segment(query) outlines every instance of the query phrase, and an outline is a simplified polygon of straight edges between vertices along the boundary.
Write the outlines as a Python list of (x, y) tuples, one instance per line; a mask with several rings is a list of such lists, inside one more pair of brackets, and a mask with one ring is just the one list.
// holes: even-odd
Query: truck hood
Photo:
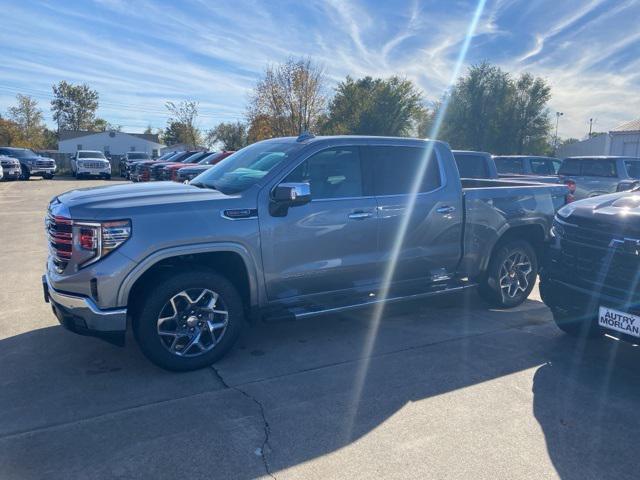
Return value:
[(103, 219), (126, 218), (151, 211), (158, 213), (163, 211), (178, 210), (187, 211), (204, 202), (214, 202), (221, 205), (234, 204), (239, 197), (225, 195), (217, 191), (174, 182), (154, 182), (139, 184), (127, 184), (74, 190), (60, 195), (52, 200), (52, 208), (64, 210), (56, 214), (64, 215), (69, 214), (72, 218), (95, 219)]
[(596, 222), (601, 225), (619, 225), (624, 224), (632, 228), (640, 228), (640, 192), (624, 192), (593, 197), (572, 203), (562, 208), (558, 213), (561, 217), (570, 221), (587, 221)]

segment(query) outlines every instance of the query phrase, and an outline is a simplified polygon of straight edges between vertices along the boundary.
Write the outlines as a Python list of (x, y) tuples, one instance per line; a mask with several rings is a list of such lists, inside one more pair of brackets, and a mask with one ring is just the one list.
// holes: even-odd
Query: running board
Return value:
[(444, 289), (436, 290), (403, 296), (392, 297), (387, 299), (374, 299), (358, 303), (327, 308), (320, 308), (309, 310), (303, 310), (299, 307), (289, 309), (283, 308), (266, 315), (263, 318), (265, 322), (277, 322), (295, 320), (300, 320), (320, 315), (339, 313), (357, 309), (369, 307), (381, 303), (394, 303), (458, 293), (477, 287), (477, 283), (464, 282), (464, 284)]

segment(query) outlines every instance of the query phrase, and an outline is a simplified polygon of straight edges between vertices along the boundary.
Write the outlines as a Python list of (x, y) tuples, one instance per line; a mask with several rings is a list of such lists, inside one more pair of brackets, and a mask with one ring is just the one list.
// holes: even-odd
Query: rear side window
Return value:
[(522, 159), (512, 158), (506, 158), (494, 157), (494, 160), (499, 174), (524, 174), (523, 161)]
[(580, 176), (580, 165), (581, 161), (576, 159), (564, 159), (558, 173), (561, 175), (569, 175)]
[(607, 177), (617, 177), (616, 165), (614, 160), (598, 160), (594, 159), (592, 160), (582, 160), (581, 176)]
[(489, 174), (487, 166), (487, 160), (485, 156), (471, 154), (455, 153), (454, 156), (458, 169), (461, 178), (487, 178)]
[(389, 195), (410, 194), (416, 177), (425, 161), (426, 167), (418, 192), (428, 192), (436, 189), (441, 185), (439, 168), (435, 153), (431, 150), (431, 155), (427, 159), (425, 148), (413, 147), (379, 146), (362, 147), (364, 165), (374, 173), (374, 195)]
[(363, 192), (362, 172), (358, 147), (348, 147), (332, 148), (316, 153), (297, 167), (286, 177), (285, 182), (309, 182), (313, 199), (320, 199), (354, 197), (362, 196)]
[(625, 161), (624, 163), (628, 174), (630, 178), (640, 179), (640, 161)]

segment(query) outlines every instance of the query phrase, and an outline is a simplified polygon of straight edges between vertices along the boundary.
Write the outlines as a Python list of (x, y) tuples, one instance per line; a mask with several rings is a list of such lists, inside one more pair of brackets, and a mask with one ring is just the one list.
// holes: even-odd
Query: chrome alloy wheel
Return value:
[(499, 279), (500, 288), (504, 297), (515, 298), (520, 292), (524, 292), (528, 289), (530, 280), (529, 278), (533, 270), (530, 260), (526, 254), (522, 252), (514, 252), (504, 261), (500, 268)]
[(219, 294), (208, 289), (195, 288), (181, 291), (172, 297), (162, 308), (157, 320), (157, 332), (163, 345), (170, 353), (182, 357), (195, 357), (211, 351), (222, 339), (227, 329), (229, 317), (227, 308)]

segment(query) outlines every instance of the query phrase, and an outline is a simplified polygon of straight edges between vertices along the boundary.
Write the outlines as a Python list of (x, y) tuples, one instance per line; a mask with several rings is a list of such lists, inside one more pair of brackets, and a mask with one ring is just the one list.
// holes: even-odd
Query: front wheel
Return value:
[(30, 176), (30, 172), (28, 168), (23, 165), (21, 167), (21, 174), (20, 179), (25, 180), (29, 180)]
[(176, 371), (189, 371), (209, 366), (225, 355), (237, 340), (244, 325), (244, 310), (241, 298), (233, 284), (225, 278), (212, 272), (203, 270), (180, 273), (168, 278), (155, 287), (139, 310), (139, 315), (134, 319), (133, 330), (136, 338), (144, 354), (155, 364), (166, 369)]
[(49, 173), (45, 173), (44, 175), (43, 173), (43, 179), (45, 179), (50, 180), (54, 178), (54, 174)]
[(526, 300), (533, 288), (538, 272), (538, 262), (536, 252), (529, 242), (522, 240), (511, 240), (505, 242), (497, 247), (492, 256), (486, 273), (480, 284), (479, 292), (482, 297), (492, 305), (502, 308), (512, 308), (519, 305)]

